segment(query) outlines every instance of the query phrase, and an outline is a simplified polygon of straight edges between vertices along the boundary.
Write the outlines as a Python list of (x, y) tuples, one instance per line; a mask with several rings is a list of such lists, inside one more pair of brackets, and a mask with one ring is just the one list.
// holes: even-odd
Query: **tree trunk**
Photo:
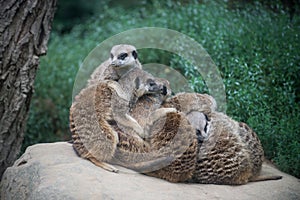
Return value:
[(55, 10), (56, 0), (0, 0), (0, 181), (4, 171), (7, 167), (12, 165), (18, 155), (22, 144), (26, 122), (33, 90), (33, 86), (37, 69), (39, 65), (39, 56), (44, 55), (47, 50), (47, 44), (49, 37), (53, 18)]

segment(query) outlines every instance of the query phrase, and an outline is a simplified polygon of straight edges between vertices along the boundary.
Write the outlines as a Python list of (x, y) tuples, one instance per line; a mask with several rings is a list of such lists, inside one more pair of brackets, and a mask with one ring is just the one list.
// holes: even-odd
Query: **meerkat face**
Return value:
[(159, 94), (161, 93), (161, 89), (159, 85), (155, 82), (155, 80), (151, 78), (144, 80), (139, 77), (137, 77), (134, 81), (135, 85), (135, 89), (137, 93), (137, 96), (142, 96), (144, 94), (155, 94), (153, 93)]
[(170, 96), (171, 94), (171, 90), (169, 84), (169, 82), (165, 79), (160, 78), (156, 78), (154, 79), (148, 79), (146, 82), (146, 87), (148, 88), (149, 92), (154, 93), (160, 94), (164, 96), (166, 98)]
[(115, 45), (111, 50), (111, 56), (110, 54), (111, 64), (112, 66), (117, 69), (120, 68), (129, 67), (133, 67), (136, 65), (137, 57), (138, 57), (137, 52), (135, 47), (130, 45), (120, 44), (122, 45)]
[(210, 126), (210, 122), (208, 118), (204, 113), (197, 111), (193, 111), (189, 113), (188, 112), (187, 116), (186, 116), (191, 125), (196, 129), (196, 134), (198, 138), (198, 141), (202, 141), (206, 138), (208, 137), (209, 128)]
[(171, 90), (169, 81), (165, 79), (161, 78), (156, 78), (156, 83), (158, 84), (162, 95), (166, 98), (170, 96), (171, 96), (172, 92)]
[(152, 79), (148, 79), (146, 82), (146, 86), (147, 90), (151, 93), (161, 93), (161, 87)]

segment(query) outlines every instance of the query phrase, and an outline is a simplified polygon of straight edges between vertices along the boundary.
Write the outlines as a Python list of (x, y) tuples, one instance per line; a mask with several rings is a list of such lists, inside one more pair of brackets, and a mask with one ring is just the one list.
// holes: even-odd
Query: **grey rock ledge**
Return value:
[(173, 199), (186, 199), (190, 200), (197, 199), (228, 199), (232, 200), (253, 199), (277, 200), (288, 199), (292, 200), (300, 199), (300, 180), (294, 177), (279, 171), (271, 165), (264, 163), (263, 168), (265, 172), (284, 176), (281, 180), (250, 183), (245, 185), (237, 186), (202, 184), (171, 183), (166, 181), (151, 177), (146, 176), (121, 167), (116, 166), (121, 172), (117, 174), (106, 171), (94, 165), (88, 161), (78, 157), (74, 151), (71, 144), (64, 142), (56, 142), (58, 143), (39, 144), (28, 147), (25, 153), (15, 162), (13, 166), (7, 169), (4, 174), (1, 182), (0, 189), (1, 194), (0, 199), (5, 200), (40, 199), (38, 200), (65, 199), (116, 199), (114, 200), (139, 199), (147, 200), (162, 199), (166, 200)]

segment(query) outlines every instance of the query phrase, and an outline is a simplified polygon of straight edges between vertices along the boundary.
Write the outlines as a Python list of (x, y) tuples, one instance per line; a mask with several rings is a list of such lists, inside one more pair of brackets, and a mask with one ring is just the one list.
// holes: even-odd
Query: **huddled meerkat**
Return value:
[(121, 45), (117, 45), (113, 46), (110, 52), (110, 58), (98, 66), (91, 75), (90, 79), (88, 81), (88, 86), (89, 86), (103, 80), (113, 80), (117, 81), (123, 74), (127, 72), (131, 69), (135, 67), (139, 68), (143, 68), (139, 61), (137, 51), (135, 47), (131, 45), (125, 44), (119, 44)]
[[(80, 157), (84, 158), (89, 160), (96, 165), (110, 171), (117, 172), (118, 170), (114, 167), (106, 163), (111, 159), (114, 154), (115, 149), (117, 144), (119, 140), (117, 132), (110, 128), (108, 121), (103, 117), (99, 117), (99, 113), (96, 112), (95, 105), (96, 100), (95, 95), (98, 86), (95, 84), (81, 90), (81, 92), (76, 96), (74, 101), (71, 106), (70, 111), (70, 130), (72, 134), (73, 144), (74, 149)], [(105, 102), (102, 102), (104, 107), (110, 108), (111, 103), (109, 99)], [(111, 98), (112, 95), (110, 90), (108, 88), (104, 93)], [(97, 154), (93, 153), (98, 151), (103, 149), (103, 153)], [(98, 125), (101, 124), (101, 127)]]
[[(202, 94), (186, 93), (180, 93), (168, 98), (162, 102), (161, 107), (167, 107), (176, 108), (177, 113), (170, 113), (169, 116), (168, 123), (159, 125), (164, 127), (160, 132), (156, 131), (152, 131), (151, 137), (148, 139), (152, 148), (159, 148), (167, 142), (176, 135), (178, 138), (174, 139), (181, 141), (181, 149), (175, 144), (172, 149), (177, 156), (169, 165), (155, 171), (146, 173), (148, 175), (160, 178), (162, 178), (171, 182), (183, 182), (191, 179), (196, 168), (197, 156), (199, 145), (199, 137), (197, 134), (197, 128), (205, 137), (203, 132), (205, 129), (207, 119), (202, 112), (209, 113), (216, 109), (216, 102), (211, 96)], [(141, 117), (135, 114), (138, 113), (144, 113), (145, 109), (142, 105), (131, 112), (131, 113), (138, 121)], [(141, 98), (140, 101), (152, 110), (150, 112), (155, 112), (151, 103)], [(158, 120), (158, 123), (164, 123), (164, 118)], [(155, 129), (155, 125), (150, 128)], [(179, 149), (178, 153), (175, 149)], [(138, 111), (142, 109), (142, 112)], [(193, 115), (196, 118), (192, 118)], [(156, 101), (152, 99), (152, 101)]]
[(197, 138), (194, 133), (194, 129), (186, 118), (184, 113), (180, 112), (170, 112), (162, 115), (160, 111), (165, 101), (171, 94), (171, 90), (168, 80), (156, 78), (155, 81), (160, 83), (166, 87), (164, 87), (162, 93), (150, 94), (145, 95), (138, 99), (138, 100), (131, 109), (130, 114), (132, 116), (137, 120), (139, 124), (147, 129), (147, 135), (144, 143), (147, 149), (143, 148), (142, 143), (136, 142), (131, 142), (136, 140), (132, 135), (124, 133), (120, 133), (120, 140), (116, 152), (119, 162), (139, 162), (137, 153), (143, 152), (145, 153), (140, 160), (146, 157), (146, 160), (158, 157), (165, 157), (168, 159), (160, 160), (165, 162), (153, 163), (156, 165), (137, 165), (133, 169), (148, 175), (164, 179), (173, 182), (183, 182), (191, 178), (195, 168), (197, 151)]
[(179, 93), (173, 97), (169, 98), (164, 105), (166, 107), (174, 107), (179, 111), (184, 112), (194, 128), (201, 130), (201, 140), (198, 136), (198, 146), (196, 166), (192, 178), (187, 181), (190, 182), (203, 183), (224, 184), (235, 185), (244, 184), (250, 181), (277, 180), (281, 178), (281, 176), (271, 175), (260, 175), (263, 159), (263, 149), (259, 139), (254, 131), (245, 123), (237, 122), (226, 115), (216, 111), (216, 103), (213, 97), (205, 94), (187, 93)]
[[(154, 109), (145, 110), (145, 102), (141, 104), (140, 99), (151, 99), (156, 101), (156, 105), (161, 105), (171, 92), (168, 86), (169, 82), (163, 79), (155, 78), (150, 74), (139, 68), (134, 68), (125, 73), (118, 81), (118, 83), (124, 92), (131, 94), (136, 97), (132, 102), (132, 110), (130, 113), (130, 117), (136, 111), (145, 114), (143, 119), (139, 116), (138, 122), (145, 130), (145, 135), (138, 134), (128, 131), (124, 126), (117, 123), (112, 123), (110, 124), (113, 129), (118, 132), (119, 140), (114, 156), (110, 163), (124, 166), (139, 171), (139, 172), (156, 174), (161, 171), (152, 172), (169, 164), (179, 155), (183, 154), (192, 144), (194, 149), (196, 146), (196, 142), (194, 134), (192, 134), (192, 127), (188, 125), (188, 121), (184, 119), (183, 114), (178, 114), (175, 108), (160, 108), (152, 103), (151, 106), (157, 107)], [(164, 147), (162, 144), (159, 148), (160, 141), (153, 144), (155, 140), (153, 135), (157, 136), (156, 132), (167, 129), (171, 133), (164, 132), (163, 138), (174, 137), (178, 137), (172, 142), (168, 142), (170, 146)], [(119, 112), (113, 117), (115, 121), (119, 121), (118, 118), (121, 117), (119, 110), (121, 105), (120, 102), (112, 102), (112, 104), (118, 107), (114, 109)], [(181, 127), (176, 130), (176, 128), (180, 124), (186, 124), (182, 126), (185, 127), (184, 132)], [(144, 106), (143, 110), (136, 108), (139, 106)], [(181, 170), (176, 174), (181, 174), (181, 180), (183, 171)], [(159, 138), (163, 141), (166, 146), (166, 139)], [(195, 166), (195, 161), (194, 159), (191, 165)], [(193, 170), (187, 170), (190, 175)], [(154, 89), (150, 92), (149, 87)], [(169, 178), (175, 179), (174, 175)], [(188, 137), (183, 135), (187, 133)], [(193, 158), (196, 159), (196, 153)], [(174, 152), (175, 148), (178, 153)], [(178, 177), (175, 181), (179, 181)]]
[[(141, 142), (143, 142), (141, 138), (144, 137), (144, 128), (140, 126), (138, 122), (129, 114), (130, 107), (130, 103), (133, 104), (141, 96), (145, 94), (158, 93), (165, 93), (165, 87), (163, 84), (157, 83), (152, 75), (139, 68), (132, 68), (119, 79), (120, 83), (112, 80), (104, 80), (90, 86), (82, 90), (75, 98), (70, 110), (70, 121), (73, 140), (73, 145), (78, 154), (85, 158), (89, 159), (97, 165), (111, 171), (116, 171), (115, 168), (103, 162), (110, 161), (113, 156), (119, 140), (118, 129), (131, 135)], [(170, 112), (176, 112), (176, 109), (172, 108), (162, 108), (159, 114), (164, 115)], [(102, 144), (102, 148), (97, 149), (95, 146), (100, 147)], [(95, 144), (97, 140), (99, 144)], [(153, 162), (158, 162), (154, 160)]]
[(213, 112), (210, 116), (211, 123), (207, 138), (204, 139), (202, 144), (198, 151), (196, 169), (190, 182), (237, 185), (244, 184), (251, 181), (274, 180), (281, 178), (282, 177), (274, 175), (264, 176), (260, 175), (263, 159), (263, 149), (257, 136), (253, 130), (247, 125), (243, 123), (239, 123), (233, 120), (225, 114), (217, 112)]
[[(119, 140), (118, 131), (125, 132), (129, 132), (132, 137), (137, 140), (136, 144), (140, 145), (139, 148), (145, 147), (147, 150), (147, 144), (141, 139), (140, 134), (143, 138), (143, 128), (137, 123), (135, 119), (128, 115), (128, 111), (137, 99), (145, 93), (160, 92), (164, 95), (166, 89), (164, 85), (159, 86), (153, 81), (153, 77), (149, 74), (141, 70), (142, 67), (137, 58), (136, 47), (129, 45), (123, 44), (114, 46), (111, 51), (111, 58), (100, 65), (93, 73), (88, 83), (88, 87), (84, 89), (76, 96), (75, 101), (72, 105), (70, 111), (70, 125), (73, 138), (73, 146), (79, 155), (90, 160), (97, 165), (111, 171), (117, 171), (114, 167), (105, 163), (111, 159), (114, 153)], [(175, 109), (164, 109), (166, 113)], [(101, 148), (95, 148), (100, 146), (104, 147), (100, 153)], [(120, 79), (121, 84), (117, 83)], [(144, 163), (145, 166), (150, 163)], [(90, 116), (86, 116), (88, 112)]]

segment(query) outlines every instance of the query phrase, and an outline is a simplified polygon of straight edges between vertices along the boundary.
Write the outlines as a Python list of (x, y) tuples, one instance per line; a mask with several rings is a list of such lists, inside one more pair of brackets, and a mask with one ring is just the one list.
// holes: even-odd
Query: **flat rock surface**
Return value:
[(17, 160), (13, 166), (7, 169), (3, 176), (1, 183), (1, 195), (0, 199), (4, 200), (9, 199), (93, 199), (114, 199), (119, 200), (134, 199), (151, 200), (162, 199), (166, 200), (171, 199), (224, 199), (237, 200), (247, 199), (296, 200), (300, 200), (300, 180), (294, 177), (284, 173), (267, 164), (262, 165), (264, 172), (284, 176), (281, 180), (257, 182), (249, 183), (245, 185), (237, 186), (202, 184), (171, 183), (163, 180), (143, 175), (121, 167), (116, 166), (121, 172), (117, 174), (106, 171), (94, 165), (88, 161), (78, 157), (74, 151), (71, 144), (64, 142), (39, 144), (29, 147), (19, 160)]

